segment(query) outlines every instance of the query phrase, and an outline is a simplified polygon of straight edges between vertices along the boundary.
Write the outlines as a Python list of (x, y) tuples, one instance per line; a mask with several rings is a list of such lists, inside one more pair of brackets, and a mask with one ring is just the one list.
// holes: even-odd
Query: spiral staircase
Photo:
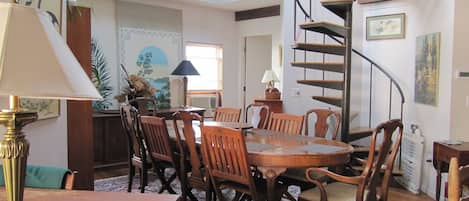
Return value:
[[(322, 6), (343, 19), (344, 24), (336, 24), (324, 21), (314, 21), (312, 18), (312, 1), (318, 0), (309, 0), (309, 4), (304, 0), (294, 0), (295, 5), (294, 10), (295, 42), (292, 46), (294, 52), (294, 61), (290, 62), (292, 67), (303, 68), (305, 73), (305, 79), (297, 80), (298, 84), (322, 88), (324, 93), (312, 95), (312, 99), (328, 104), (332, 107), (336, 107), (340, 108), (342, 120), (340, 134), (342, 141), (350, 143), (357, 140), (370, 136), (373, 131), (373, 103), (373, 86), (376, 81), (373, 76), (379, 73), (389, 80), (389, 114), (388, 118), (391, 119), (396, 112), (393, 112), (396, 108), (393, 102), (398, 101), (400, 118), (402, 119), (403, 107), (405, 100), (401, 87), (391, 75), (386, 70), (371, 59), (358, 51), (352, 48), (352, 7), (355, 0), (320, 0)], [(363, 127), (351, 128), (350, 123), (352, 114), (350, 110), (351, 102), (351, 93), (352, 55), (369, 64), (369, 98), (368, 125)], [(336, 55), (344, 57), (342, 62), (329, 62), (324, 59), (321, 61), (309, 61), (306, 55), (312, 52), (327, 55)], [(312, 32), (322, 34), (324, 38), (323, 43), (317, 43), (309, 42), (305, 34)], [(314, 80), (306, 79), (306, 71), (323, 71), (323, 80)], [(324, 72), (329, 72), (338, 73), (343, 75), (343, 79), (337, 80), (325, 79)], [(340, 91), (341, 96), (329, 96), (325, 95), (324, 90), (333, 90)], [(297, 36), (296, 30), (304, 31), (305, 37), (301, 38)], [(367, 147), (360, 147), (354, 152), (368, 152)], [(325, 37), (332, 39), (335, 43), (326, 43)], [(304, 53), (304, 57), (298, 58), (297, 52)], [(298, 17), (297, 12), (301, 12), (305, 17)], [(309, 5), (309, 12), (305, 9)], [(398, 95), (393, 95), (393, 93), (398, 92)], [(304, 23), (297, 23), (304, 20)]]

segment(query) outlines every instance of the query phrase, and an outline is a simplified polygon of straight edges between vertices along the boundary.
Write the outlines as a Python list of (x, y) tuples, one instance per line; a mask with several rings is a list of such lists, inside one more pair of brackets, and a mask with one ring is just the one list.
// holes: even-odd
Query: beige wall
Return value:
[(469, 1), (465, 0), (455, 0), (454, 34), (453, 64), (452, 94), (451, 99), (451, 113), (450, 138), (456, 140), (469, 141), (469, 106), (467, 101), (469, 94), (469, 78), (462, 79), (455, 76), (458, 71), (463, 71), (468, 72), (469, 70), (468, 56), (469, 48), (469, 28), (467, 25), (467, 20), (469, 16), (466, 9), (469, 8)]
[[(282, 87), (281, 83), (283, 68), (280, 62), (280, 47), (284, 48), (283, 47), (282, 42), (282, 16), (274, 16), (276, 17), (271, 17), (248, 20), (236, 22), (237, 32), (239, 59), (238, 65), (239, 65), (241, 79), (240, 86), (241, 87), (243, 86), (244, 66), (244, 38), (250, 36), (272, 35), (272, 44), (271, 42), (272, 50), (271, 52), (272, 56), (272, 64), (269, 68), (273, 69), (279, 78), (281, 82), (276, 83), (276, 87), (281, 91)], [(240, 103), (242, 103), (242, 95), (239, 98)], [(262, 76), (258, 81), (260, 85), (265, 85), (260, 83)], [(259, 96), (263, 96), (263, 94), (259, 94)], [(247, 105), (251, 103), (246, 103)]]

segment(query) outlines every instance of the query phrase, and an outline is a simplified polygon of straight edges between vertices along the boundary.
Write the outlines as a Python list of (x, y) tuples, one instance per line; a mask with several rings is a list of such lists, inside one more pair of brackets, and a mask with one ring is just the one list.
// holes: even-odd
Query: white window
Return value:
[(201, 76), (188, 76), (188, 90), (202, 90), (207, 91), (222, 90), (222, 75), (223, 51), (222, 47), (216, 45), (198, 44), (190, 44), (186, 46), (186, 56), (187, 60), (191, 61), (194, 66), (197, 70)]

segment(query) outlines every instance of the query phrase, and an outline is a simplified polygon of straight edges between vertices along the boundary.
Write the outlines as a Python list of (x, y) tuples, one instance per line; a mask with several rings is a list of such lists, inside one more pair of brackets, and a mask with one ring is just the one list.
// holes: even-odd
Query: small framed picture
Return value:
[(369, 40), (395, 39), (401, 39), (405, 38), (405, 13), (396, 14), (377, 16), (371, 16), (366, 18), (366, 39)]

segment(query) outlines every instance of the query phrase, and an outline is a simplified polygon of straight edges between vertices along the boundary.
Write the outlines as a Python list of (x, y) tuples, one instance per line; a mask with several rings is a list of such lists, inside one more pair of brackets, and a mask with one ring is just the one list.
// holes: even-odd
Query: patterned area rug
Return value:
[[(95, 180), (95, 191), (108, 192), (127, 192), (128, 178), (127, 176), (120, 176), (118, 177), (114, 177), (105, 179)], [(156, 193), (160, 190), (161, 185), (160, 181), (155, 177), (157, 176), (149, 172), (148, 186), (145, 187), (145, 193)], [(132, 193), (140, 193), (140, 188), (139, 190), (140, 182), (138, 175), (134, 177), (133, 182), (132, 189)], [(205, 192), (201, 191), (193, 190), (193, 193), (199, 201), (205, 200)], [(300, 191), (299, 187), (294, 186), (290, 186), (288, 190), (296, 199)], [(180, 183), (176, 179), (171, 185), (174, 190), (179, 194), (181, 193)], [(224, 190), (223, 192), (224, 196), (228, 199), (232, 198), (234, 195), (234, 191), (230, 190)], [(170, 174), (169, 170), (166, 175)], [(167, 194), (167, 191), (163, 192)], [(285, 198), (281, 200), (286, 200)]]

